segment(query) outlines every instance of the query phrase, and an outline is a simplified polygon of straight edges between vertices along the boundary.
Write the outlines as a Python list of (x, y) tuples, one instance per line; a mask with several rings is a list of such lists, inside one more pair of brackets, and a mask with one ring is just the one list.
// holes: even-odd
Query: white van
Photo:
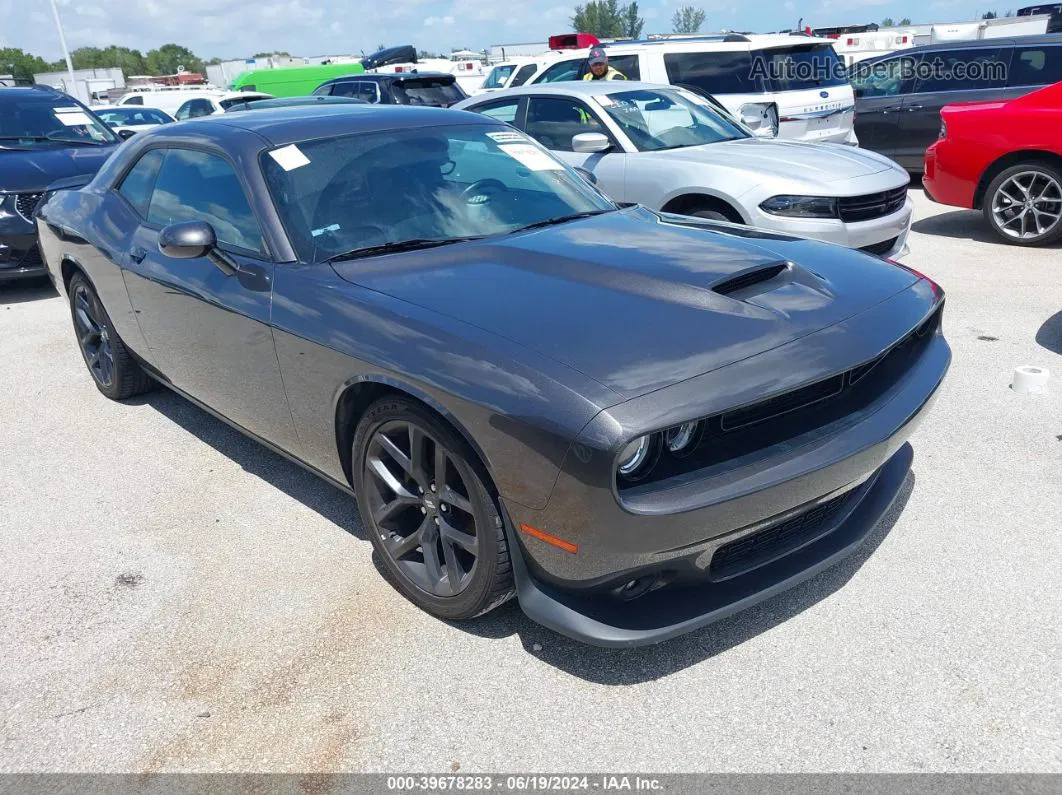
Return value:
[(480, 85), (467, 93), (475, 95), (522, 86), (557, 60), (557, 56), (553, 52), (539, 56), (517, 57), (495, 64)]
[[(712, 36), (603, 44), (611, 65), (630, 80), (686, 86), (711, 95), (759, 136), (810, 141), (829, 141), (856, 145), (853, 91), (830, 40), (798, 35), (760, 35), (723, 34)], [(586, 72), (587, 49), (571, 52), (534, 76), (528, 83), (539, 83), (581, 79)]]

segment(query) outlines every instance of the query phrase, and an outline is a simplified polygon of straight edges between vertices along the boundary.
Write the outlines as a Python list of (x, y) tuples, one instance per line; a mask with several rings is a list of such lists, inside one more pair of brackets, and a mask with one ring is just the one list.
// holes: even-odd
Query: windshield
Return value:
[(509, 77), (515, 69), (515, 65), (503, 65), (494, 67), (488, 75), (483, 84), (483, 88), (502, 88)]
[(776, 92), (804, 90), (833, 86), (844, 85), (848, 82), (844, 66), (830, 44), (796, 46), (764, 50), (755, 54), (753, 70), (762, 73), (767, 90)]
[(262, 164), (269, 190), (300, 260), (314, 263), (349, 252), (416, 241), (443, 242), (508, 233), (528, 226), (584, 213), (605, 212), (615, 206), (544, 149), (509, 126), (476, 124), (408, 129), (324, 138), (284, 147), (262, 154)]
[(709, 100), (688, 91), (671, 89), (667, 90), (635, 90), (595, 96), (595, 100), (618, 125), (640, 151), (653, 151), (708, 144), (749, 137), (749, 133), (714, 109)]
[(409, 79), (395, 82), (392, 89), (397, 104), (416, 105), (423, 105), (437, 107), (447, 107), (465, 98), (466, 94), (458, 87), (453, 77), (439, 78)]
[(53, 148), (71, 144), (98, 145), (114, 143), (118, 141), (114, 133), (83, 107), (67, 97), (58, 97), (50, 93), (28, 91), (17, 97), (5, 97), (0, 103), (0, 146), (27, 148)]
[(168, 115), (158, 109), (139, 107), (129, 107), (127, 108), (105, 109), (95, 111), (96, 115), (106, 123), (113, 126), (160, 125), (174, 121)]

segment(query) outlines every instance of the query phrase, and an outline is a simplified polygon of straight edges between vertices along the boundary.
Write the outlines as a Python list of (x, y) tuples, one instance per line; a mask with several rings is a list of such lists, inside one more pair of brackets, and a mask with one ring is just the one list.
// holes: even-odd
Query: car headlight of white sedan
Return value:
[(779, 195), (770, 198), (761, 203), (760, 208), (769, 214), (788, 217), (811, 218), (839, 218), (837, 198), (830, 197), (783, 195)]

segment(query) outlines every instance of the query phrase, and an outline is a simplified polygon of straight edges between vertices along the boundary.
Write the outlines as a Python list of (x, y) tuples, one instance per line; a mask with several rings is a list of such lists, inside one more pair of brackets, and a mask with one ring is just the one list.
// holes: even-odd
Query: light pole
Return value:
[(71, 58), (68, 49), (57, 5), (57, 0), (51, 0), (51, 4), (59, 36), (62, 52), (66, 62), (70, 83), (67, 91), (77, 98), (77, 90)]

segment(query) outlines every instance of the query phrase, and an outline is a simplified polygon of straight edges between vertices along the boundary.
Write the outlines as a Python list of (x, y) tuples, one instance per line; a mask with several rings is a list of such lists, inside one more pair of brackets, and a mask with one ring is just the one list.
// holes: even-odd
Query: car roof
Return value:
[(330, 84), (338, 82), (359, 81), (383, 81), (443, 77), (456, 77), (452, 74), (436, 71), (421, 71), (417, 72), (385, 73), (367, 73), (353, 74), (329, 79), (320, 85)]
[(302, 105), (293, 107), (260, 109), (253, 112), (216, 114), (173, 125), (162, 125), (142, 134), (156, 140), (186, 138), (207, 139), (219, 144), (254, 134), (260, 143), (263, 139), (273, 147), (312, 139), (407, 128), (440, 126), (454, 124), (497, 125), (497, 121), (478, 114), (448, 109), (418, 106), (330, 103), (319, 105)]
[(50, 96), (54, 98), (60, 98), (65, 97), (73, 99), (60, 90), (50, 86), (42, 85), (8, 86), (0, 85), (0, 96), (26, 96), (32, 94), (40, 96)]
[(656, 91), (673, 89), (674, 86), (645, 82), (616, 80), (612, 81), (602, 80), (591, 81), (575, 80), (525, 85), (515, 88), (504, 89), (487, 94), (477, 95), (475, 100), (492, 101), (509, 96), (517, 96), (537, 94), (563, 96), (597, 96), (632, 90), (652, 90)]
[(948, 50), (1005, 46), (1056, 45), (1062, 44), (1062, 32), (1036, 35), (939, 42), (902, 50), (858, 61), (849, 68), (853, 68), (861, 64), (879, 62), (894, 57), (901, 56), (914, 57), (921, 53)]

